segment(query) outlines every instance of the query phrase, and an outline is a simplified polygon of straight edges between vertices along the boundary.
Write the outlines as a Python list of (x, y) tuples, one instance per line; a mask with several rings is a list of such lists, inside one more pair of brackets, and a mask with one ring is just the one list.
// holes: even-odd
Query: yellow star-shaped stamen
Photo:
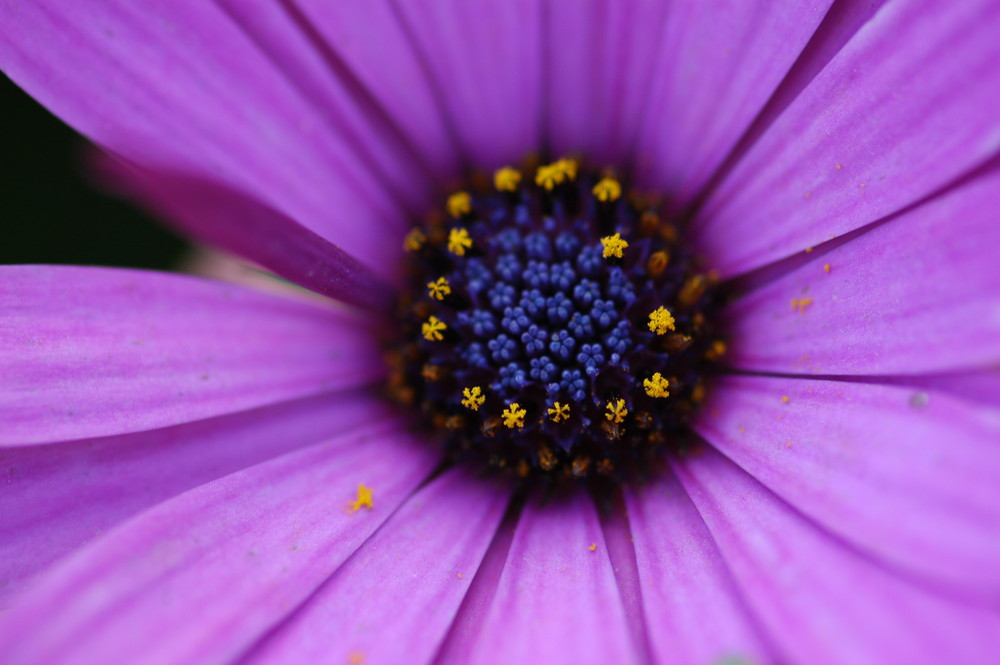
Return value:
[(480, 407), (485, 401), (485, 397), (482, 393), (481, 386), (473, 386), (472, 388), (463, 388), (463, 394), (462, 405), (474, 411), (478, 411)]
[(437, 300), (442, 301), (452, 292), (448, 280), (443, 277), (439, 277), (436, 281), (428, 283), (427, 286), (431, 297)]
[(649, 314), (649, 320), (648, 327), (650, 331), (658, 335), (662, 335), (675, 330), (675, 320), (671, 313), (665, 308), (661, 306)]
[(447, 208), (452, 217), (459, 218), (471, 212), (471, 197), (467, 192), (459, 191), (449, 196), (447, 203)]
[(600, 201), (605, 202), (612, 202), (618, 199), (621, 195), (621, 185), (616, 179), (607, 177), (602, 179), (593, 187), (592, 192), (595, 197)]
[(609, 258), (613, 257), (618, 258), (623, 258), (623, 250), (629, 246), (629, 243), (621, 238), (620, 233), (615, 233), (614, 235), (601, 238), (601, 242), (603, 246), (603, 258)]
[(463, 228), (455, 228), (450, 230), (448, 241), (448, 250), (458, 256), (464, 256), (467, 250), (472, 247), (473, 242), (467, 230)]
[(498, 191), (512, 192), (517, 190), (522, 178), (520, 171), (512, 167), (505, 166), (494, 172), (494, 185)]
[(568, 404), (563, 404), (559, 402), (554, 402), (553, 407), (548, 409), (547, 412), (554, 423), (559, 423), (569, 419), (570, 407)]
[(435, 316), (430, 316), (427, 322), (422, 324), (422, 334), (425, 339), (429, 341), (442, 341), (444, 338), (442, 333), (447, 328), (446, 324)]
[(605, 416), (607, 420), (611, 421), (612, 423), (619, 424), (623, 422), (628, 413), (624, 399), (617, 399), (619, 400), (608, 401), (606, 404), (606, 412)]
[(526, 410), (521, 408), (517, 402), (509, 404), (508, 408), (502, 412), (503, 423), (507, 428), (512, 429), (516, 428), (520, 429), (524, 427), (524, 418), (526, 415)]
[(644, 379), (643, 384), (646, 394), (651, 397), (660, 398), (668, 398), (670, 394), (668, 389), (669, 385), (669, 381), (656, 371), (649, 379)]

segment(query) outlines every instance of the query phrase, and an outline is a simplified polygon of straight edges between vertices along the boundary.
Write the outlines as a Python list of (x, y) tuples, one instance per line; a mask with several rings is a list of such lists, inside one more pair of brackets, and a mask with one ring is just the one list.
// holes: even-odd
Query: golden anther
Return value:
[(613, 400), (606, 403), (606, 411), (605, 416), (607, 420), (615, 424), (619, 424), (623, 422), (628, 413), (624, 399)]
[(650, 378), (643, 380), (643, 384), (646, 394), (655, 398), (668, 398), (670, 394), (668, 389), (669, 385), (669, 381), (665, 378), (659, 372), (655, 372)]
[(447, 328), (446, 324), (435, 316), (430, 316), (427, 322), (422, 324), (422, 334), (425, 339), (429, 341), (442, 341), (444, 338), (442, 333)]
[(539, 450), (539, 464), (542, 469), (546, 471), (552, 470), (558, 463), (557, 457), (553, 454), (549, 448), (543, 445)]
[(564, 158), (557, 160), (554, 165), (560, 169), (566, 178), (573, 180), (577, 177), (578, 169), (578, 164), (576, 160), (568, 158)]
[(585, 477), (591, 462), (590, 458), (586, 457), (577, 457), (572, 461), (571, 470), (572, 475), (578, 478)]
[(709, 280), (707, 276), (703, 275), (694, 275), (685, 282), (678, 295), (678, 300), (682, 307), (687, 308), (691, 307), (702, 297), (709, 285)]
[(535, 184), (549, 191), (553, 190), (556, 186), (564, 182), (565, 176), (561, 169), (557, 168), (555, 164), (551, 164), (538, 167), (535, 178)]
[(669, 263), (669, 253), (665, 250), (661, 250), (651, 254), (647, 262), (646, 270), (650, 278), (656, 279), (661, 276), (666, 269)]
[(404, 250), (409, 251), (418, 251), (426, 241), (426, 235), (418, 228), (412, 228), (407, 234), (404, 239)]
[(569, 419), (570, 407), (568, 404), (563, 404), (559, 402), (555, 402), (552, 408), (548, 408), (547, 412), (553, 422), (558, 423), (565, 421)]
[(709, 348), (705, 351), (705, 358), (712, 361), (718, 361), (724, 356), (727, 350), (727, 346), (725, 342), (721, 340), (714, 340)]
[(494, 172), (494, 182), (495, 188), (499, 191), (503, 191), (512, 192), (517, 190), (522, 178), (521, 172), (513, 167), (505, 166)]
[(520, 429), (524, 427), (524, 418), (526, 415), (526, 410), (521, 408), (517, 401), (509, 404), (508, 408), (502, 412), (503, 424), (510, 429), (516, 428)]
[(356, 512), (363, 507), (369, 510), (373, 508), (372, 494), (373, 490), (363, 484), (359, 484), (357, 491), (357, 496), (356, 500), (349, 502), (348, 510), (352, 513)]
[(440, 366), (427, 363), (422, 367), (421, 374), (424, 379), (428, 381), (437, 381), (444, 377), (444, 371)]
[(427, 286), (431, 297), (442, 302), (452, 291), (448, 280), (444, 277), (439, 277), (436, 281), (428, 283)]
[(649, 320), (648, 327), (650, 331), (662, 336), (669, 331), (675, 330), (675, 320), (671, 313), (665, 308), (661, 306), (649, 314)]
[(452, 217), (459, 218), (471, 212), (471, 197), (467, 192), (459, 191), (449, 196), (447, 202), (447, 208)]
[(462, 394), (463, 394), (462, 405), (474, 411), (478, 411), (480, 407), (485, 401), (485, 397), (483, 394), (480, 386), (474, 386), (470, 388), (464, 388)]
[(473, 242), (467, 230), (463, 228), (454, 228), (450, 230), (448, 241), (448, 250), (458, 256), (464, 256), (467, 250), (472, 247)]
[(603, 246), (603, 258), (609, 258), (613, 257), (618, 258), (623, 258), (623, 250), (629, 246), (629, 243), (621, 238), (620, 233), (615, 233), (614, 235), (601, 238), (601, 242)]
[(803, 313), (807, 307), (813, 303), (813, 298), (803, 298), (801, 299), (791, 299), (791, 305), (792, 309), (800, 313)]
[(606, 177), (602, 179), (593, 187), (592, 192), (595, 197), (600, 201), (605, 202), (612, 202), (617, 200), (621, 195), (621, 186), (619, 182), (613, 178)]

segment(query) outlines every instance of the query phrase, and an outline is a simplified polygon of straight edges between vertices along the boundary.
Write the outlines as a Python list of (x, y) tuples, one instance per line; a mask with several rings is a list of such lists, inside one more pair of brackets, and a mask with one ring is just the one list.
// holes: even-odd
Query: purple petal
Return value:
[(727, 361), (735, 367), (765, 371), (822, 374), (912, 374), (991, 366), (1000, 362), (1000, 271), (993, 248), (1000, 246), (1000, 230), (996, 212), (1000, 203), (1000, 172), (979, 178), (850, 241), (736, 302), (727, 312), (727, 330), (733, 345)]
[(657, 63), (654, 67), (645, 117), (635, 158), (645, 185), (667, 192), (677, 205), (682, 205), (698, 195), (775, 90), (820, 23), (832, 0), (811, 0), (797, 3), (701, 1), (676, 2), (670, 6)]
[(223, 10), (211, 3), (158, 3), (140, 8), (128, 1), (116, 0), (85, 8), (81, 3), (40, 0), (28, 3), (0, 4), (0, 68), (46, 107), (96, 143), (138, 165), (221, 182), (280, 211), (353, 253), (352, 241), (361, 239), (352, 229), (404, 228), (404, 219), (379, 174), (364, 166), (367, 161), (347, 134), (357, 127), (332, 118), (322, 102), (307, 99), (283, 71), (283, 64), (273, 61)]
[(768, 642), (778, 651), (775, 662), (939, 665), (943, 663), (993, 663), (1000, 643), (1000, 620), (993, 609), (979, 608), (932, 594), (876, 565), (814, 525), (714, 450), (706, 449), (703, 455), (676, 464), (678, 475), (704, 519), (749, 608), (768, 635)]
[(490, 168), (521, 160), (527, 153), (540, 149), (542, 71), (541, 26), (542, 9), (539, 0), (510, 0), (488, 3), (470, 3), (465, 0), (436, 0), (432, 2), (403, 2), (396, 5), (405, 33), (412, 39), (417, 58), (426, 68), (444, 109), (446, 120), (454, 129), (463, 150), (477, 167)]
[(355, 659), (375, 663), (424, 663), (432, 661), (452, 622), (500, 522), (509, 498), (509, 491), (489, 484), (460, 470), (450, 472), (410, 498), (390, 520), (287, 622), (270, 634), (242, 663), (301, 663), (341, 665)]
[(54, 560), (83, 545), (129, 517), (189, 489), (365, 423), (376, 422), (386, 417), (389, 407), (365, 393), (340, 392), (151, 431), (60, 444), (6, 449), (0, 457), (0, 477), (4, 477), (5, 489), (0, 495), (0, 608), (9, 605), (9, 597), (26, 585), (31, 577), (48, 567)]
[(382, 374), (383, 366), (366, 321), (326, 307), (249, 291), (245, 288), (173, 275), (128, 270), (38, 266), (0, 266), (0, 309), (4, 314), (0, 345), (0, 445), (18, 445), (125, 433), (166, 426), (372, 382)]
[(546, 138), (555, 154), (579, 153), (597, 162), (607, 164), (624, 163), (637, 140), (636, 134), (648, 101), (655, 57), (660, 51), (667, 2), (622, 2), (618, 0), (553, 0), (544, 4), (546, 14), (543, 62), (545, 69), (544, 105)]
[(331, 56), (350, 69), (351, 74), (377, 102), (440, 179), (446, 181), (460, 175), (458, 147), (442, 112), (441, 102), (418, 55), (414, 51), (413, 44), (392, 3), (378, 0), (363, 2), (327, 2), (323, 0), (299, 0), (299, 11), (329, 46)]
[(1000, 70), (995, 65), (1000, 57), (1000, 5), (990, 0), (971, 0), (958, 6), (949, 2), (888, 4), (866, 23), (773, 124), (709, 198), (694, 224), (695, 238), (723, 276), (743, 273), (868, 224), (924, 197), (990, 158), (1000, 147)]
[(666, 474), (638, 490), (625, 490), (628, 514), (638, 568), (644, 615), (656, 664), (690, 664), (721, 663), (730, 657), (734, 662), (763, 663), (771, 662), (744, 607), (734, 584), (702, 519), (684, 490), (671, 475)]
[(99, 156), (94, 162), (107, 182), (124, 193), (141, 201), (172, 224), (196, 239), (257, 263), (276, 274), (305, 288), (352, 305), (381, 313), (389, 309), (393, 299), (389, 285), (398, 277), (402, 253), (400, 235), (387, 227), (366, 228), (360, 227), (340, 234), (368, 264), (363, 264), (340, 248), (279, 212), (222, 184), (175, 173), (136, 168), (105, 156)]
[[(191, 490), (127, 522), (59, 565), (0, 626), (0, 650), (10, 662), (39, 665), (129, 663), (228, 663), (294, 610), (380, 526), (428, 474), (436, 458), (427, 444), (405, 435), (399, 423), (385, 423), (292, 453)], [(361, 483), (373, 489), (373, 507), (351, 512), (348, 507)]]
[(726, 377), (715, 382), (707, 409), (717, 409), (717, 414), (700, 417), (694, 427), (705, 439), (788, 502), (824, 526), (856, 544), (858, 548), (937, 583), (971, 595), (1000, 598), (1000, 479), (1000, 411), (967, 405), (943, 394), (921, 393), (913, 389), (853, 383), (762, 377)]
[(635, 661), (635, 652), (630, 640), (621, 598), (603, 539), (601, 526), (593, 503), (585, 493), (577, 492), (563, 502), (542, 504), (537, 496), (525, 506), (511, 544), (506, 563), (493, 596), (477, 631), (464, 637), (463, 643), (452, 642), (443, 662), (482, 663), (543, 663), (555, 665), (586, 663), (627, 663)]

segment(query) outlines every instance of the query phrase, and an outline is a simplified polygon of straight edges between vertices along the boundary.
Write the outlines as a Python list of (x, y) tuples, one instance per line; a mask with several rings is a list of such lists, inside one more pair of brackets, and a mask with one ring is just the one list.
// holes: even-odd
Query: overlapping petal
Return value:
[(1000, 150), (1000, 71), (994, 65), (1000, 57), (1000, 6), (990, 0), (975, 0), (957, 5), (950, 2), (896, 2), (887, 4), (867, 22), (788, 107), (711, 194), (692, 227), (696, 240), (725, 277), (742, 273), (863, 226), (918, 201), (989, 159)]
[(727, 362), (738, 368), (775, 372), (829, 375), (905, 375), (996, 367), (1000, 362), (1000, 264), (987, 248), (1000, 246), (1000, 173), (992, 172), (912, 210), (806, 264), (736, 302), (726, 314), (726, 327), (732, 343)]
[(888, 662), (925, 663), (959, 662), (985, 665), (993, 661), (1000, 642), (1000, 619), (993, 609), (980, 608), (932, 592), (877, 565), (815, 525), (714, 450), (708, 449), (701, 455), (675, 465), (679, 477), (705, 521), (748, 606), (765, 632), (776, 662), (875, 665)]
[(0, 267), (0, 305), (5, 323), (0, 329), (0, 410), (0, 445), (15, 445), (110, 435), (171, 425), (376, 381), (384, 372), (379, 353), (361, 319), (329, 307), (258, 293), (244, 288), (180, 276), (128, 270), (40, 266)]
[[(133, 518), (50, 573), (42, 584), (0, 624), (0, 651), (9, 662), (41, 665), (140, 662), (153, 665), (194, 661), (204, 665), (230, 662), (296, 608), (382, 524), (429, 473), (436, 458), (426, 445), (405, 433), (399, 422), (387, 421), (293, 452), (191, 490)], [(353, 511), (348, 508), (361, 483), (373, 489), (373, 507)]]
[(59, 558), (102, 535), (122, 521), (169, 498), (217, 478), (365, 424), (385, 419), (393, 413), (390, 407), (365, 392), (338, 392), (154, 430), (50, 445), (26, 446), (4, 450), (0, 456), (0, 477), (4, 478), (4, 490), (0, 495), (0, 607), (8, 607), (13, 595)]

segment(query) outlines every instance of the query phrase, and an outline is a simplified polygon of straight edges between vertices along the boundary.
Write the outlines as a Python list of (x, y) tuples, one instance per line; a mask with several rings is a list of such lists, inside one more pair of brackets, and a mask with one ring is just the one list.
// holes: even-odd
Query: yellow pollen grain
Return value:
[(405, 237), (403, 246), (405, 251), (417, 251), (422, 247), (426, 240), (426, 236), (419, 228), (414, 228), (409, 231)]
[(831, 267), (830, 264), (824, 264), (823, 268), (824, 272), (828, 273), (831, 271)]
[(790, 399), (788, 396), (783, 396), (781, 399), (782, 403), (786, 403), (785, 404), (789, 403)]
[(478, 411), (480, 407), (485, 401), (485, 397), (483, 394), (480, 386), (464, 387), (462, 394), (463, 394), (462, 405), (474, 411)]
[(842, 169), (842, 165), (839, 163), (838, 162), (835, 166), (836, 169), (838, 170)]
[(596, 542), (593, 542), (587, 549), (592, 552), (596, 551), (597, 547), (597, 546)]
[(647, 395), (656, 398), (668, 398), (670, 394), (667, 388), (669, 387), (669, 381), (656, 371), (650, 378), (643, 380), (643, 386)]
[(614, 235), (601, 238), (601, 242), (603, 246), (603, 258), (609, 258), (613, 257), (618, 258), (623, 258), (623, 250), (629, 246), (629, 243), (621, 238), (620, 233), (615, 233)]
[(359, 651), (352, 651), (348, 656), (348, 661), (349, 665), (362, 665), (365, 661), (365, 656), (363, 652)]
[(510, 166), (505, 166), (494, 172), (494, 182), (495, 188), (499, 191), (511, 192), (516, 191), (522, 179), (522, 175), (520, 171)]
[(458, 256), (464, 256), (467, 250), (472, 247), (472, 240), (467, 230), (463, 228), (454, 228), (450, 230), (448, 241), (448, 250)]
[(517, 402), (513, 402), (502, 412), (503, 424), (509, 429), (520, 429), (524, 427), (524, 418), (526, 415), (526, 410), (521, 408)]
[(422, 324), (422, 334), (425, 339), (429, 341), (443, 341), (443, 331), (447, 329), (446, 324), (435, 316), (430, 316), (427, 322)]
[(619, 424), (623, 422), (628, 413), (624, 399), (617, 399), (619, 400), (608, 401), (606, 404), (606, 411), (605, 416), (607, 420), (615, 424)]
[(621, 195), (621, 185), (615, 178), (603, 178), (593, 187), (592, 192), (595, 197), (600, 201), (605, 202), (612, 202), (617, 200)]
[(559, 402), (554, 402), (553, 407), (548, 409), (547, 412), (553, 422), (558, 423), (565, 421), (569, 419), (570, 407), (568, 404), (563, 404)]
[(471, 197), (467, 192), (459, 191), (449, 196), (447, 202), (447, 208), (452, 217), (459, 218), (471, 212)]
[(671, 313), (665, 307), (661, 306), (649, 314), (648, 329), (658, 335), (662, 335), (675, 330), (675, 320)]
[(369, 510), (373, 508), (372, 494), (373, 492), (372, 488), (370, 488), (363, 484), (359, 484), (357, 490), (357, 496), (356, 500), (349, 502), (348, 511), (352, 513), (356, 512), (363, 507)]
[(811, 253), (812, 252), (814, 248), (811, 246), (805, 248), (805, 252), (807, 253)]
[(813, 298), (803, 298), (799, 299), (791, 299), (791, 305), (792, 309), (800, 313), (804, 313), (805, 309), (810, 306), (813, 302)]
[(447, 295), (451, 294), (452, 291), (449, 283), (447, 279), (442, 276), (435, 281), (427, 284), (430, 297), (440, 301), (443, 301)]

